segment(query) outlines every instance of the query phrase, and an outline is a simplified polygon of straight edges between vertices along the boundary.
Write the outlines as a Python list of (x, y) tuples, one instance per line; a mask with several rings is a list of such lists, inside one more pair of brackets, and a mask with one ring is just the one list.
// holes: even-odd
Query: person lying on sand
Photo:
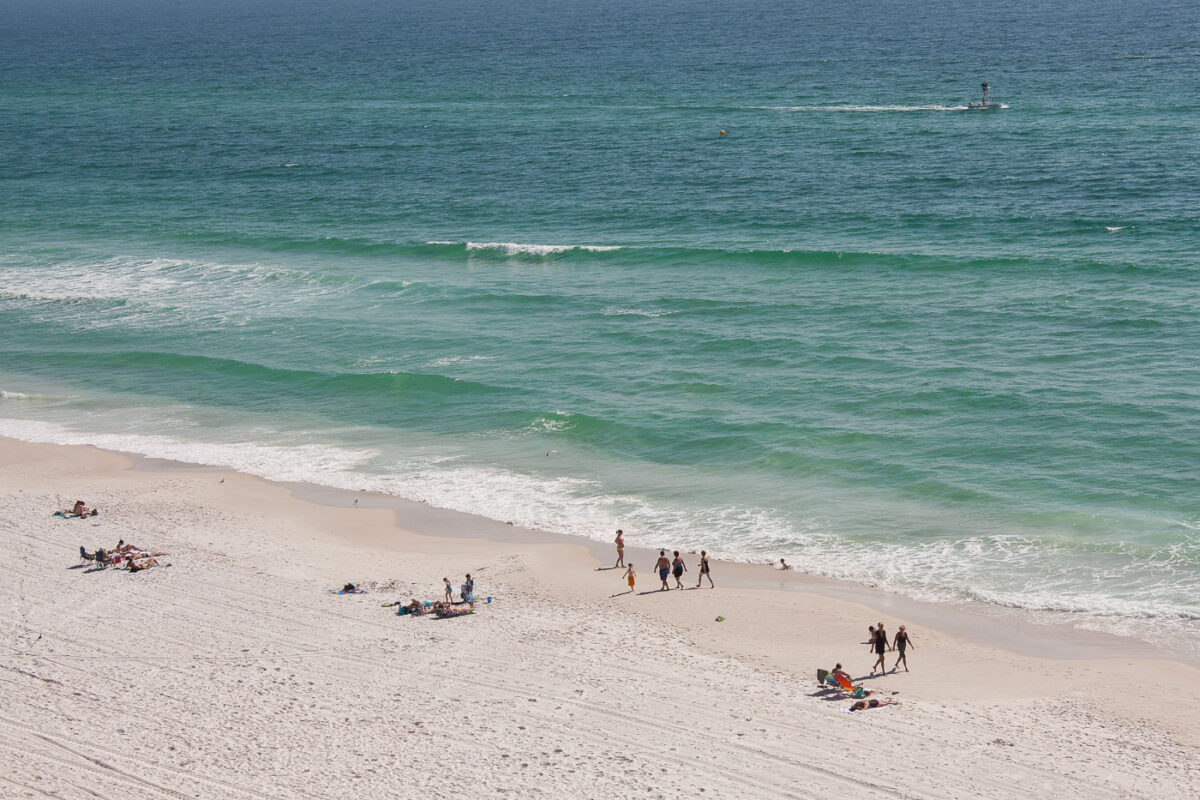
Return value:
[(96, 516), (98, 513), (98, 509), (89, 509), (82, 500), (77, 500), (71, 509), (61, 509), (53, 513), (56, 516), (81, 518), (91, 516)]
[(406, 604), (399, 600), (391, 603), (384, 603), (381, 607), (391, 607), (400, 606), (401, 608), (397, 613), (401, 615), (409, 614), (418, 616), (424, 613), (424, 607), (421, 601), (413, 598), (410, 603)]
[(156, 558), (149, 557), (140, 563), (132, 559), (129, 560), (127, 569), (131, 572), (141, 571), (152, 567), (160, 565)]
[(900, 705), (899, 701), (891, 699), (873, 699), (859, 700), (853, 703), (848, 710), (852, 712), (876, 708), (889, 705)]
[(148, 557), (164, 556), (169, 554), (164, 552), (149, 552), (135, 545), (120, 540), (115, 548), (108, 551), (109, 555), (119, 555), (128, 559), (134, 559)]

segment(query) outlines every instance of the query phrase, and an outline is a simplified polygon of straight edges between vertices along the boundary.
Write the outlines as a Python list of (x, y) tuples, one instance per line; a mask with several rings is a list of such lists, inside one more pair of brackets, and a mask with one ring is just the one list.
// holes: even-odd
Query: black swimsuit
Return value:
[(682, 576), (684, 569), (682, 561), (677, 561), (674, 566), (673, 573), (676, 578), (678, 578)]
[(904, 654), (908, 643), (908, 637), (906, 632), (898, 634), (896, 641), (896, 645), (899, 652), (902, 656)]
[(707, 574), (709, 571), (708, 559), (706, 558), (701, 560), (700, 571), (703, 574)]
[(877, 654), (881, 654), (885, 653), (887, 648), (886, 633), (885, 634), (881, 628), (876, 632), (875, 651)]

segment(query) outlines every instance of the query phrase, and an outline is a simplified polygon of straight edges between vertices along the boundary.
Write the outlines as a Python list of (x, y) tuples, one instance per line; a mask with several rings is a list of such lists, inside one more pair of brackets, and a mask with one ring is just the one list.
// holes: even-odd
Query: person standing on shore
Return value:
[(462, 586), (462, 600), (469, 603), (473, 601), (474, 580), (468, 572), (465, 582)]
[(617, 554), (617, 559), (614, 568), (625, 566), (624, 561), (624, 544), (623, 531), (619, 528), (616, 532), (615, 542)]
[(674, 557), (672, 563), (673, 573), (678, 589), (682, 590), (684, 587), (681, 581), (681, 577), (686, 570), (686, 566), (678, 551), (673, 551)]
[(699, 576), (696, 588), (700, 588), (703, 580), (707, 577), (710, 583), (710, 588), (716, 588), (712, 580), (710, 570), (709, 563), (706, 551), (702, 550), (699, 566)]
[(443, 577), (444, 587), (444, 594), (446, 602), (452, 602), (452, 587), (448, 577)]
[(908, 671), (906, 656), (906, 649), (912, 643), (904, 625), (900, 625), (893, 642), (893, 649), (898, 651), (898, 657), (893, 667), (893, 672), (896, 671), (902, 661), (906, 672)]
[(633, 564), (631, 562), (623, 576), (627, 579), (629, 589), (629, 593), (633, 593), (635, 589), (636, 575)]
[(868, 639), (867, 643), (869, 652), (874, 652), (876, 638), (876, 629), (874, 625), (870, 625), (868, 629)]
[(886, 674), (885, 655), (888, 648), (888, 641), (883, 622), (879, 622), (875, 630), (874, 650), (877, 655), (877, 659), (871, 670), (871, 674), (875, 675), (875, 667), (878, 666), (880, 674)]
[(670, 561), (665, 555), (665, 550), (660, 550), (660, 555), (656, 563), (656, 565), (662, 585), (660, 590), (669, 590), (667, 579), (670, 572)]

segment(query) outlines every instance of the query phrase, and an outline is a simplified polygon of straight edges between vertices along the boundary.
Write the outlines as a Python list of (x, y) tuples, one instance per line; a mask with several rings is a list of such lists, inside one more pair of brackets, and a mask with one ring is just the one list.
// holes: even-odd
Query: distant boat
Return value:
[(1003, 106), (995, 101), (991, 100), (989, 84), (985, 82), (981, 84), (982, 90), (982, 97), (980, 103), (968, 103), (967, 110), (998, 110)]

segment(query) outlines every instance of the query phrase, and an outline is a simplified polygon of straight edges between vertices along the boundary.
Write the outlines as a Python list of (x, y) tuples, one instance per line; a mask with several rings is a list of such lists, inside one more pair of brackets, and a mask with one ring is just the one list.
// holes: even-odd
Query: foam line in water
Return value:
[(755, 106), (750, 108), (761, 110), (796, 112), (923, 112), (962, 111), (967, 109), (967, 105), (878, 105), (856, 104), (843, 104), (841, 105), (810, 105), (788, 106)]
[(464, 244), (468, 251), (477, 250), (495, 250), (503, 252), (510, 256), (521, 255), (532, 255), (541, 256), (557, 254), (572, 251), (597, 252), (608, 252), (620, 250), (621, 246), (589, 245), (564, 245), (528, 244), (509, 242), (474, 242), (469, 241)]

